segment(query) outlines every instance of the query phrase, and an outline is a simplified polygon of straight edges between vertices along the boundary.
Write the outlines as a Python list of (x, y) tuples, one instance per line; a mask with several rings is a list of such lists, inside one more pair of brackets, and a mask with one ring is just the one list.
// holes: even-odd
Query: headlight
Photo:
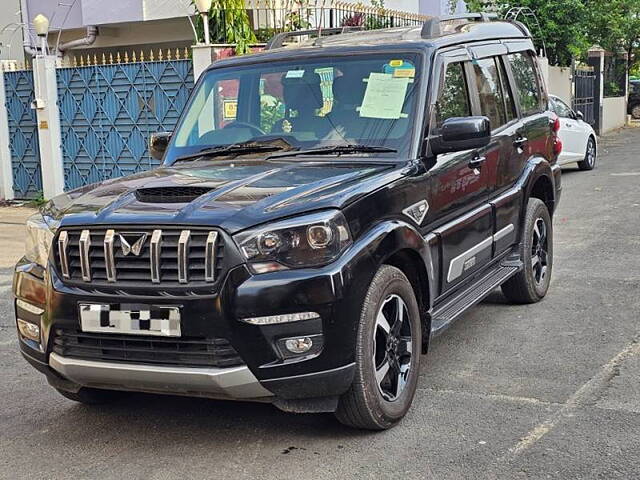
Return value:
[(262, 273), (290, 268), (299, 268), (319, 266), (327, 264), (336, 259), (351, 242), (349, 230), (344, 216), (338, 211), (326, 211), (277, 222), (239, 233), (234, 238), (239, 247), (254, 273)]
[(40, 265), (46, 268), (48, 261), (49, 253), (52, 244), (56, 226), (47, 222), (41, 213), (37, 213), (27, 219), (26, 224), (27, 233), (25, 249), (26, 251), (25, 255), (28, 260)]

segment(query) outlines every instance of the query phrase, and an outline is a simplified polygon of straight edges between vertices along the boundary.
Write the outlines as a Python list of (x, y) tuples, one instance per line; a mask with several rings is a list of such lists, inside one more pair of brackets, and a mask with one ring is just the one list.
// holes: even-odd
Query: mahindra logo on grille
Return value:
[(149, 234), (145, 233), (120, 233), (119, 237), (121, 245), (121, 250), (124, 256), (128, 256), (131, 252), (134, 256), (139, 256)]

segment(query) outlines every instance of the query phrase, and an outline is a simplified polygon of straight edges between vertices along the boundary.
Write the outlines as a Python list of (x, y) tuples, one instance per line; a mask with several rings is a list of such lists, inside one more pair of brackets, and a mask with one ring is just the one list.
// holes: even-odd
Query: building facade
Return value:
[(21, 9), (20, 0), (2, 0), (0, 3), (0, 63), (7, 63), (15, 62), (20, 63), (24, 63), (23, 33), (21, 23), (22, 22), (20, 13)]

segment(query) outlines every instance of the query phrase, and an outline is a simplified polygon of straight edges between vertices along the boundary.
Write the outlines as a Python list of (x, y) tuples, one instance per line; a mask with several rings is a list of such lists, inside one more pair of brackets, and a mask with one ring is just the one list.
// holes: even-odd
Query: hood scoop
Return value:
[(137, 200), (143, 203), (153, 203), (157, 204), (164, 203), (189, 203), (201, 196), (213, 190), (213, 188), (197, 186), (171, 186), (167, 187), (153, 187), (136, 189), (135, 194)]

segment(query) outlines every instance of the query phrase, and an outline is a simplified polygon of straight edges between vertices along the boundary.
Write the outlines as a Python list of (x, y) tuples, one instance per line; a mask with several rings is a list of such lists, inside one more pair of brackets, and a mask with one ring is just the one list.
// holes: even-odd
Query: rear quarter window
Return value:
[(512, 71), (515, 84), (515, 90), (517, 91), (521, 110), (523, 116), (530, 115), (544, 111), (542, 90), (541, 90), (537, 72), (530, 54), (525, 52), (508, 54), (507, 58)]

